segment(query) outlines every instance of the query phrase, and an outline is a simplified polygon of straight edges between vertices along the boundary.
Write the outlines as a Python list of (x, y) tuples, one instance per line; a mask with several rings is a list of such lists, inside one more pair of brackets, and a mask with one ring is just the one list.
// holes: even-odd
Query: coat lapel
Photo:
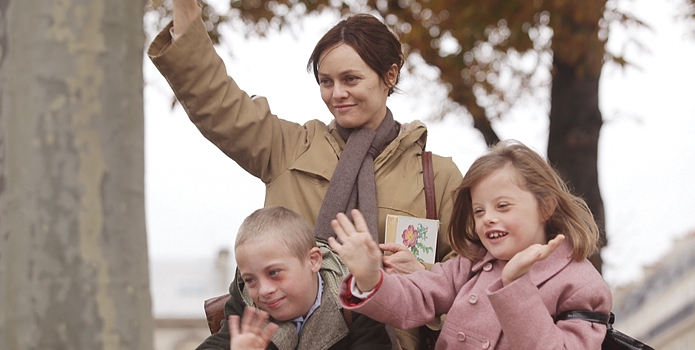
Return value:
[(569, 243), (565, 241), (549, 256), (545, 259), (534, 264), (529, 273), (532, 281), (537, 287), (555, 275), (564, 268), (571, 262), (572, 247)]
[(275, 321), (280, 327), (271, 340), (279, 350), (292, 350), (296, 349), (309, 350), (315, 350), (328, 349), (336, 343), (348, 335), (349, 329), (343, 318), (342, 311), (336, 303), (330, 292), (329, 293), (324, 286), (324, 292), (322, 295), (321, 305), (315, 310), (306, 322), (300, 335), (297, 335), (296, 326), (291, 321), (281, 322)]
[(327, 349), (348, 335), (349, 329), (344, 320), (343, 315), (341, 310), (329, 293), (324, 290), (320, 307), (316, 309), (306, 322), (299, 340), (298, 349), (310, 349), (314, 350)]
[(296, 330), (296, 326), (291, 322), (279, 322), (275, 321), (279, 326), (279, 328), (273, 336), (271, 342), (276, 346), (278, 350), (292, 350), (297, 349), (299, 338)]

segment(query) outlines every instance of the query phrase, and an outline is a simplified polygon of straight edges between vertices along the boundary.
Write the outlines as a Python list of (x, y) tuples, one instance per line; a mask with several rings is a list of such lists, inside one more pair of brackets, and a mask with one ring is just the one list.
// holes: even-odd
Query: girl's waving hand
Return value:
[(357, 287), (360, 291), (365, 292), (373, 290), (379, 282), (381, 278), (381, 265), (382, 255), (378, 245), (373, 239), (370, 233), (365, 220), (359, 210), (355, 209), (350, 212), (355, 222), (354, 225), (344, 213), (338, 213), (336, 217), (331, 223), (332, 227), (336, 234), (337, 240), (330, 236), (329, 243), (334, 252), (338, 253), (348, 267), (355, 280)]

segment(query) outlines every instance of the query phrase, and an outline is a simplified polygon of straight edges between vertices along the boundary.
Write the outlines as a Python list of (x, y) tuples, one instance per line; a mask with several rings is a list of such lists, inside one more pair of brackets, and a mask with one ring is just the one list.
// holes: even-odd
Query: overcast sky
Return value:
[[(639, 51), (632, 45), (627, 57), (638, 67), (621, 70), (609, 65), (604, 69), (600, 89), (600, 104), (605, 121), (601, 134), (599, 156), (600, 185), (605, 204), (609, 245), (604, 251), (604, 276), (610, 285), (616, 286), (639, 278), (642, 266), (653, 264), (670, 249), (675, 239), (695, 230), (695, 189), (691, 182), (695, 167), (695, 146), (692, 141), (695, 130), (695, 41), (694, 30), (676, 19), (676, 0), (656, 3), (650, 0), (638, 0), (631, 3), (630, 9), (654, 28), (640, 33), (639, 39), (649, 52)], [(264, 187), (260, 181), (245, 172), (200, 135), (179, 106), (171, 108), (171, 90), (147, 58), (144, 65), (145, 79), (146, 165), (146, 203), (149, 252), (152, 259), (214, 257), (220, 248), (232, 248), (235, 233), (243, 218), (263, 205)], [(267, 96), (274, 113), (285, 119), (303, 123), (310, 119), (330, 121), (331, 116), (321, 100), (313, 75), (306, 72), (306, 61), (317, 39), (336, 22), (334, 18), (320, 18), (307, 22), (303, 31), (294, 35), (273, 36), (269, 39), (246, 41), (227, 32), (227, 49), (220, 51), (226, 61), (229, 74), (250, 94)], [(430, 96), (412, 92), (404, 80), (402, 93), (392, 96), (388, 103), (398, 121), (425, 120), (429, 129), (427, 150), (452, 157), (463, 173), (475, 158), (485, 152), (484, 141), (466, 117), (438, 122), (427, 119), (432, 103), (442, 96), (440, 91), (433, 89)], [(510, 113), (493, 126), (500, 137), (518, 139), (544, 154), (547, 144), (548, 104), (529, 103)], [(614, 28), (609, 48), (620, 48), (624, 42), (622, 29)]]

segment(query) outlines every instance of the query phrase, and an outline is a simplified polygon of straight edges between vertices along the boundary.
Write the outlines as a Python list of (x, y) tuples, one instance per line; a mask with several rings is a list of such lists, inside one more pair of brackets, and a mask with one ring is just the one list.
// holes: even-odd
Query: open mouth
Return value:
[(494, 239), (503, 237), (509, 234), (507, 232), (503, 232), (495, 231), (496, 232), (491, 232), (487, 234), (487, 237), (490, 239)]

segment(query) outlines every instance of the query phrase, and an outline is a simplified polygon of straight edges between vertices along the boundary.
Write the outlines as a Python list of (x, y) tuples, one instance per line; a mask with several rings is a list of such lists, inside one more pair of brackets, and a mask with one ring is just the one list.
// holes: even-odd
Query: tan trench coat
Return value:
[[(332, 125), (327, 125), (317, 120), (312, 120), (303, 125), (283, 120), (272, 114), (265, 97), (254, 98), (243, 92), (227, 74), (225, 65), (214, 49), (199, 18), (182, 37), (172, 44), (168, 26), (163, 30), (149, 47), (148, 55), (170, 84), (176, 96), (201, 133), (248, 172), (262, 180), (266, 185), (265, 206), (281, 205), (298, 212), (314, 225), (331, 177), (344, 147), (344, 142)], [(383, 242), (386, 214), (420, 217), (426, 216), (421, 154), (426, 145), (427, 129), (423, 123), (416, 121), (402, 126), (400, 134), (375, 160), (375, 174), (379, 211), (379, 240)], [(433, 155), (437, 208), (440, 221), (440, 228), (437, 251), (437, 261), (441, 260), (451, 249), (445, 238), (452, 207), (451, 193), (460, 183), (462, 175), (451, 159)]]

